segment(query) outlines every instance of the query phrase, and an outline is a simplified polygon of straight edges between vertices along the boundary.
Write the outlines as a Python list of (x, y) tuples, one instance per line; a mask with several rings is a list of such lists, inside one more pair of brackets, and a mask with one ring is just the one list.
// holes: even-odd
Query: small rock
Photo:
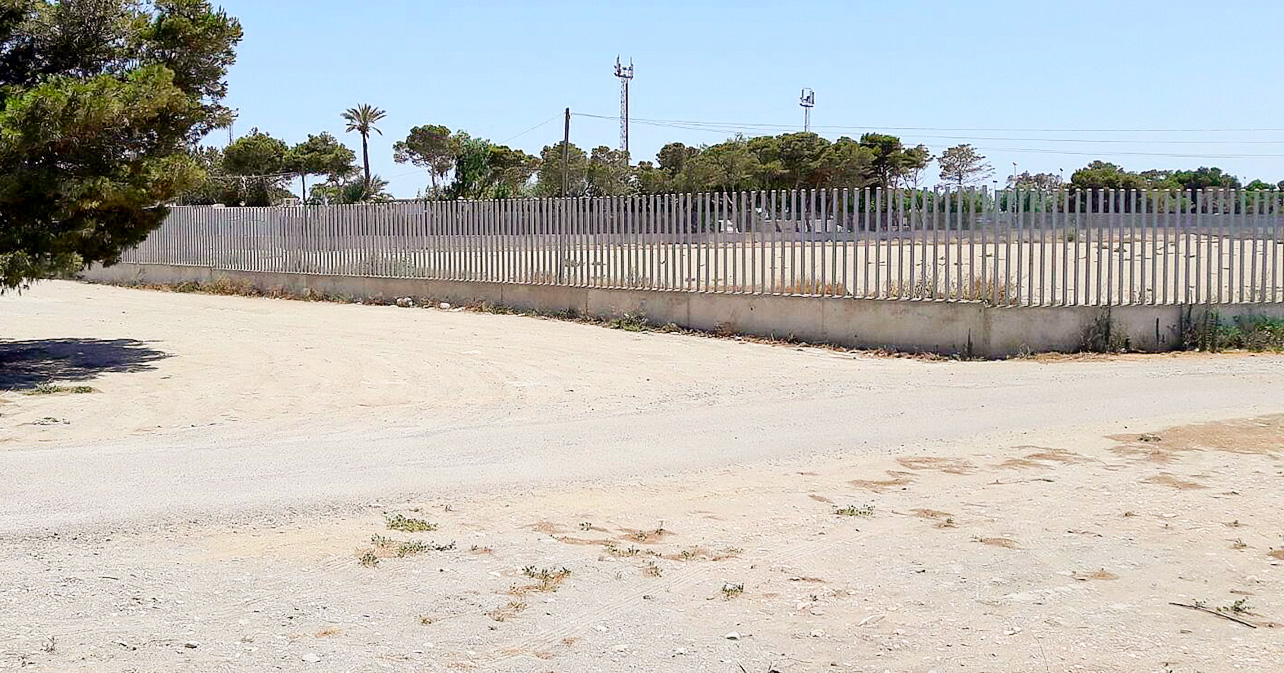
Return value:
[(302, 655), (301, 658), (302, 661), (308, 663), (317, 663), (321, 661), (321, 657), (315, 653), (308, 652)]
[(725, 638), (729, 640), (739, 640), (742, 636), (737, 632), (730, 632), (725, 635)]
[(603, 625), (598, 625), (594, 627), (594, 629), (599, 632), (604, 632), (609, 631), (607, 627)]
[(627, 652), (629, 648), (627, 644), (619, 644), (613, 647), (613, 651), (619, 653)]
[(687, 650), (684, 648), (678, 648), (674, 650), (674, 656), (681, 656), (686, 654)]
[(413, 307), (414, 305), (413, 299), (409, 297), (405, 297), (397, 299), (396, 304), (398, 307), (407, 308)]
[(451, 304), (450, 304), (446, 302), (443, 302), (439, 303), (438, 308), (444, 310), (448, 310), (452, 308)]
[(819, 638), (824, 636), (825, 632), (820, 629), (815, 629), (810, 632), (810, 636), (814, 638)]
[(189, 641), (184, 643), (184, 647), (190, 649), (194, 649), (199, 647), (199, 643), (195, 641)]

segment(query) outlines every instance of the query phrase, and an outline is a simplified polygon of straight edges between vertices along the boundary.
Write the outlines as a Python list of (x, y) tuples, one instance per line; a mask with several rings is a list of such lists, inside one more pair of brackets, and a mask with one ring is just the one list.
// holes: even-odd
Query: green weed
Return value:
[(421, 519), (410, 518), (400, 514), (386, 515), (387, 527), (391, 530), (396, 530), (404, 532), (425, 532), (437, 530), (437, 525)]
[(852, 505), (835, 509), (835, 514), (840, 516), (855, 517), (868, 517), (873, 516), (875, 507), (871, 504), (869, 504), (859, 507)]

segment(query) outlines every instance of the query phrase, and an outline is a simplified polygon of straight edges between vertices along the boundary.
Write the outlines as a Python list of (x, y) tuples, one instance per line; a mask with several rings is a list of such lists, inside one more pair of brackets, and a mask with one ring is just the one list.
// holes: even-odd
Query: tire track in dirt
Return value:
[[(612, 616), (627, 612), (642, 604), (646, 595), (690, 587), (705, 574), (703, 568), (694, 567), (678, 573), (670, 579), (666, 579), (646, 590), (623, 594), (619, 598), (559, 621), (559, 626), (528, 637), (522, 640), (497, 646), (494, 650), (503, 654), (489, 660), (486, 665), (497, 665), (553, 648), (566, 638), (578, 636), (589, 629), (593, 623), (602, 621)], [(829, 535), (824, 539), (797, 545), (784, 552), (766, 555), (761, 562), (772, 564), (795, 564), (832, 547), (850, 542), (855, 536), (850, 534), (845, 536)]]

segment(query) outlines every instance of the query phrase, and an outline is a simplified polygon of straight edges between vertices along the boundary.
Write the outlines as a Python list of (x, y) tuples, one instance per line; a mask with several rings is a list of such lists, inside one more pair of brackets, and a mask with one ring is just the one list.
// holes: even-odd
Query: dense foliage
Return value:
[(74, 3), (47, 0), (0, 0), (0, 167), (0, 288), (15, 288), (30, 279), (78, 269), (89, 263), (114, 261), (122, 251), (142, 241), (166, 216), (164, 205), (200, 182), (204, 160), (188, 150), (211, 130), (229, 122), (228, 110), (219, 103), (226, 92), (225, 75), (242, 34), (239, 22), (202, 0), (83, 0)]

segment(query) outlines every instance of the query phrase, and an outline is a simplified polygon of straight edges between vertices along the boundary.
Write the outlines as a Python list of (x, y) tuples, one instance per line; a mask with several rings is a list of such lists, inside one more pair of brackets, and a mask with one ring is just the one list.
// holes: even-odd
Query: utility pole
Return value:
[(615, 66), (615, 76), (621, 80), (620, 125), (620, 149), (627, 155), (629, 151), (629, 83), (634, 76), (634, 67), (631, 59), (628, 66), (623, 66), (618, 55)]
[(567, 197), (569, 189), (568, 165), (569, 151), (569, 138), (571, 113), (568, 106), (565, 111), (564, 139), (562, 151), (562, 196)]
[(815, 105), (815, 96), (814, 91), (810, 88), (803, 88), (800, 97), (800, 106), (804, 108), (805, 113), (804, 118), (804, 132), (810, 132), (810, 122), (811, 110)]

